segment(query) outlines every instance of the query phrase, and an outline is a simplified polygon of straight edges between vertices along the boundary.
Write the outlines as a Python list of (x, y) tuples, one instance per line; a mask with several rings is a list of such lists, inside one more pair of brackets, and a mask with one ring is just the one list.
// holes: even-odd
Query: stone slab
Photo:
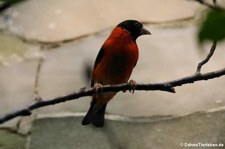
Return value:
[[(111, 119), (106, 120), (106, 125), (102, 128), (97, 128), (91, 125), (83, 126), (81, 124), (81, 117), (72, 117), (50, 118), (52, 117), (39, 119), (34, 122), (33, 128), (31, 134), (30, 149), (38, 149), (42, 148), (55, 149), (85, 149), (89, 148), (94, 149), (116, 148), (131, 149), (147, 149), (151, 148), (158, 149), (174, 149), (187, 148), (191, 144), (216, 144), (222, 147), (208, 147), (211, 148), (221, 149), (225, 147), (225, 110), (220, 111), (203, 113), (197, 113), (185, 116), (184, 117), (170, 118), (163, 120), (163, 117), (159, 117), (157, 121), (152, 118), (132, 118), (124, 120), (116, 120), (111, 115)], [(206, 148), (201, 145), (193, 148), (199, 148), (201, 149)]]
[[(34, 83), (36, 74), (37, 66), (37, 61), (28, 61), (24, 62), (25, 61), (17, 63), (7, 66), (0, 66), (0, 98), (1, 96), (0, 103), (0, 113), (1, 117), (2, 115), (19, 109), (33, 102), (34, 94), (33, 95)], [(16, 125), (19, 119), (14, 119), (16, 120), (10, 121), (0, 126), (3, 127), (8, 126), (12, 127), (16, 127)]]
[(20, 40), (13, 36), (9, 35), (0, 34), (0, 63), (4, 65), (7, 65), (14, 62), (19, 62), (23, 60), (24, 55), (27, 50), (27, 48), (25, 44)]
[(29, 40), (36, 40), (44, 42), (54, 42), (71, 39), (91, 34), (116, 25), (123, 20), (132, 19), (136, 19), (145, 22), (151, 22), (155, 23), (179, 20), (183, 20), (193, 18), (195, 15), (195, 11), (200, 5), (194, 2), (175, 0), (166, 1), (162, 0), (126, 0), (122, 1), (118, 0), (112, 1), (96, 0), (92, 1), (86, 0), (63, 0), (65, 1), (57, 0), (30, 0), (15, 6), (7, 10), (0, 18), (0, 27), (4, 28), (17, 35)]
[(0, 149), (25, 149), (26, 143), (26, 137), (15, 133), (14, 131), (14, 133), (6, 130), (0, 129)]

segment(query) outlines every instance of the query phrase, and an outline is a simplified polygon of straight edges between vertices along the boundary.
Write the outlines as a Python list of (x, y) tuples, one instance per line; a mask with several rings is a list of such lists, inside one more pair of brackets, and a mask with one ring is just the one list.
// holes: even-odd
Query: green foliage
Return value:
[(0, 0), (0, 13), (12, 6), (23, 1), (26, 1), (24, 0)]
[(225, 11), (219, 10), (221, 11), (212, 10), (210, 11), (209, 11), (206, 18), (202, 23), (200, 27), (198, 35), (198, 39), (200, 44), (207, 40), (214, 41), (220, 41), (224, 39), (225, 39)]
[(19, 1), (21, 0), (0, 0), (1, 3), (1, 1), (4, 2), (10, 2), (15, 1), (13, 2)]

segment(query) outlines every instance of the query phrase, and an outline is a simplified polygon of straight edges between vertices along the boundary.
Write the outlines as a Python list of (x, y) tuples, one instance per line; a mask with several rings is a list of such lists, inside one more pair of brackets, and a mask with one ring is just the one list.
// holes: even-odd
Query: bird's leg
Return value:
[(131, 92), (133, 95), (136, 88), (136, 83), (137, 85), (136, 81), (135, 81), (131, 79), (128, 83), (130, 84), (131, 88), (132, 89), (128, 91)]
[(97, 94), (98, 90), (102, 90), (103, 85), (97, 82), (95, 82), (93, 87), (94, 87)]

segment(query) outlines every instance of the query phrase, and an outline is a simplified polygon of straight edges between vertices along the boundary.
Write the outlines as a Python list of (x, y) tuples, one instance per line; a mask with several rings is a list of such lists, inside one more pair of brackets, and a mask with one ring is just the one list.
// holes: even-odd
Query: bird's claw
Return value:
[(131, 88), (132, 89), (128, 91), (133, 94), (134, 94), (135, 88), (136, 90), (136, 85), (137, 85), (136, 81), (132, 80), (131, 79), (128, 83), (130, 84)]
[(96, 82), (95, 84), (94, 82), (94, 86), (96, 93), (100, 90), (102, 90), (103, 85), (101, 84)]

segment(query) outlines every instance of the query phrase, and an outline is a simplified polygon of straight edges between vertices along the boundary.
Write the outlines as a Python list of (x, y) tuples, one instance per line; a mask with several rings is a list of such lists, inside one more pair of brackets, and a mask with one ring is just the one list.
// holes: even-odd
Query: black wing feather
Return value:
[[(94, 64), (94, 70), (96, 67), (102, 59), (104, 55), (105, 52), (103, 51), (105, 51), (104, 48), (101, 48), (99, 51)], [(91, 87), (93, 87), (94, 83), (92, 79), (91, 83)]]
[(102, 48), (101, 48), (96, 58), (94, 65), (94, 69), (95, 69), (97, 65), (102, 59), (104, 55), (104, 51), (106, 51)]

